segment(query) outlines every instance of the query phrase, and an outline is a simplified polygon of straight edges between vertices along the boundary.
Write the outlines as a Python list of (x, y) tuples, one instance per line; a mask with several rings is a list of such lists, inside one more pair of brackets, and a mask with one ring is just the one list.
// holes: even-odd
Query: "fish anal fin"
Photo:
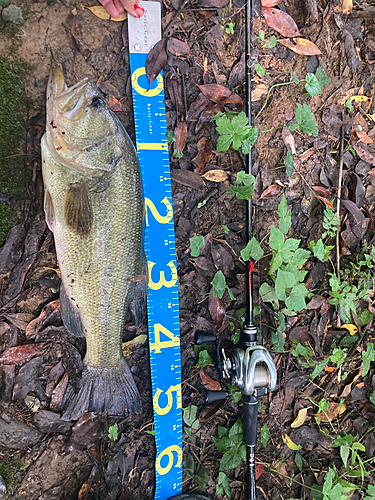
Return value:
[(87, 237), (91, 230), (93, 222), (93, 215), (90, 194), (87, 186), (83, 181), (79, 184), (70, 185), (67, 191), (65, 199), (65, 210), (64, 215), (67, 226), (77, 234), (83, 237)]
[(84, 329), (78, 309), (77, 309), (69, 298), (65, 290), (64, 286), (61, 286), (60, 291), (60, 306), (61, 316), (64, 324), (68, 331), (73, 335), (77, 337), (85, 337), (85, 333)]
[(44, 207), (46, 222), (49, 229), (53, 232), (54, 228), (55, 220), (55, 214), (52, 197), (48, 189), (46, 189), (44, 199)]

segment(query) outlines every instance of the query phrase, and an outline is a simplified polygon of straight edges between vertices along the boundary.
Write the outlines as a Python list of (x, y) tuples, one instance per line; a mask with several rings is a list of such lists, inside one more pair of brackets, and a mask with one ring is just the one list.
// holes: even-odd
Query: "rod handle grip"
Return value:
[(244, 441), (247, 446), (255, 446), (257, 441), (257, 430), (258, 408), (258, 400), (255, 396), (251, 396), (243, 395), (243, 408), (244, 416), (243, 420), (244, 428)]

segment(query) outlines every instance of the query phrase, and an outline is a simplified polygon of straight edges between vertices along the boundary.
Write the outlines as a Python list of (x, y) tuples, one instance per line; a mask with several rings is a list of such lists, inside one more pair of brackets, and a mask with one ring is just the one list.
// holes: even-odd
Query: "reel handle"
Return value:
[(218, 391), (208, 390), (204, 390), (203, 396), (205, 404), (209, 404), (216, 401), (222, 400), (229, 396), (230, 394), (226, 391), (222, 390)]
[(201, 345), (208, 342), (212, 342), (217, 340), (217, 336), (214, 334), (201, 331), (197, 331), (195, 334), (195, 344), (200, 345)]

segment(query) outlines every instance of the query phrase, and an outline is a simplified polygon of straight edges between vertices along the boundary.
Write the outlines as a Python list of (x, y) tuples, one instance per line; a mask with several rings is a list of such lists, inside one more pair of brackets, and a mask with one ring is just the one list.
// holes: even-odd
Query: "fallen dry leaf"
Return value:
[(187, 126), (186, 122), (181, 122), (179, 121), (174, 131), (175, 135), (175, 141), (174, 139), (175, 148), (180, 152), (182, 152), (185, 146), (187, 138)]
[(97, 17), (103, 20), (109, 20), (119, 22), (123, 21), (127, 19), (127, 12), (123, 12), (118, 18), (113, 18), (107, 11), (103, 6), (96, 6), (90, 7), (82, 5), (81, 6), (81, 7), (89, 10)]
[(188, 111), (187, 120), (190, 121), (197, 121), (200, 115), (204, 110), (213, 105), (213, 102), (211, 101), (202, 94), (199, 94), (197, 98), (190, 106)]
[(198, 175), (188, 170), (182, 170), (174, 169), (171, 173), (171, 179), (174, 181), (197, 190), (201, 192), (206, 192), (206, 186), (202, 178)]
[(257, 85), (251, 91), (251, 98), (253, 102), (256, 102), (261, 100), (263, 96), (266, 96), (268, 92), (269, 88), (268, 84), (261, 83)]
[(122, 105), (120, 101), (115, 97), (113, 95), (109, 95), (107, 99), (108, 104), (112, 111), (119, 112), (123, 111), (122, 110)]
[(167, 61), (167, 54), (166, 50), (167, 42), (167, 38), (163, 38), (158, 41), (148, 54), (145, 67), (146, 75), (151, 86), (152, 81), (156, 79), (159, 74), (164, 67)]
[(219, 327), (222, 325), (224, 317), (225, 317), (225, 306), (224, 297), (220, 298), (218, 296), (214, 296), (212, 289), (209, 295), (209, 302), (208, 306), (210, 314), (215, 324)]
[(205, 96), (212, 101), (217, 103), (219, 101), (225, 100), (229, 98), (232, 94), (231, 90), (221, 85), (217, 84), (207, 84), (205, 85), (197, 85), (198, 87)]
[(301, 38), (293, 38), (292, 40), (286, 39), (279, 39), (278, 42), (285, 46), (296, 53), (309, 56), (316, 55), (322, 55), (322, 53), (316, 45), (308, 40)]
[(270, 7), (265, 7), (261, 10), (267, 23), (270, 27), (284, 36), (289, 38), (299, 36), (300, 34), (298, 27), (293, 19), (290, 15), (285, 12), (281, 10)]
[(207, 137), (202, 137), (197, 144), (198, 150), (198, 154), (191, 160), (198, 166), (200, 173), (204, 173), (204, 169), (209, 162), (211, 157), (212, 151), (210, 143), (210, 139)]
[(303, 447), (300, 445), (298, 445), (293, 442), (289, 435), (285, 434), (282, 434), (282, 438), (285, 444), (292, 450), (297, 451), (301, 449)]
[(13, 347), (8, 349), (1, 354), (0, 359), (0, 365), (15, 365), (27, 362), (36, 355), (40, 354), (47, 342), (43, 342), (45, 343), (30, 344)]
[(343, 403), (340, 407), (340, 403), (332, 402), (331, 402), (327, 411), (328, 412), (320, 412), (313, 415), (320, 418), (321, 422), (325, 423), (329, 422), (333, 420), (346, 411), (346, 405), (344, 404)]
[(358, 329), (356, 325), (352, 324), (345, 324), (340, 327), (348, 330), (351, 336), (355, 335), (358, 331)]
[(273, 7), (279, 4), (283, 0), (262, 0), (262, 7)]
[(357, 143), (352, 143), (353, 147), (356, 152), (360, 158), (362, 160), (371, 165), (375, 165), (375, 156), (367, 151)]
[(321, 196), (315, 195), (317, 194), (312, 193), (312, 195), (325, 203), (328, 207), (332, 209), (334, 208), (332, 203), (326, 198)]
[(131, 355), (132, 352), (143, 345), (147, 340), (147, 335), (142, 334), (137, 336), (131, 340), (127, 342), (123, 342), (122, 345), (122, 350), (125, 357)]
[(228, 177), (227, 173), (223, 170), (219, 169), (212, 169), (205, 173), (202, 177), (209, 181), (216, 182), (224, 182)]
[(308, 409), (312, 407), (307, 407), (309, 408), (304, 408), (300, 409), (295, 420), (292, 422), (291, 426), (292, 428), (296, 428), (301, 427), (304, 423), (306, 419)]
[(263, 200), (268, 199), (275, 197), (279, 195), (281, 190), (281, 187), (276, 184), (272, 184), (264, 190), (262, 194), (259, 198), (259, 200)]
[(348, 14), (353, 10), (353, 5), (352, 0), (343, 0), (342, 13), (347, 15)]
[(216, 391), (220, 391), (221, 389), (221, 384), (217, 381), (213, 380), (207, 373), (205, 369), (206, 368), (202, 368), (199, 373), (201, 381), (204, 387), (208, 390)]
[(322, 196), (325, 197), (331, 196), (331, 194), (332, 194), (330, 190), (321, 186), (312, 186), (313, 189)]
[(219, 101), (219, 102), (212, 105), (206, 108), (200, 115), (195, 128), (195, 133), (199, 133), (202, 129), (206, 123), (210, 122), (215, 115), (220, 111), (222, 111), (224, 105), (224, 101)]
[(285, 127), (283, 127), (282, 132), (282, 137), (285, 145), (290, 151), (292, 155), (296, 154), (295, 142), (293, 134)]
[(187, 43), (173, 37), (168, 39), (167, 47), (167, 51), (169, 52), (173, 55), (177, 57), (186, 55), (191, 54), (190, 48)]

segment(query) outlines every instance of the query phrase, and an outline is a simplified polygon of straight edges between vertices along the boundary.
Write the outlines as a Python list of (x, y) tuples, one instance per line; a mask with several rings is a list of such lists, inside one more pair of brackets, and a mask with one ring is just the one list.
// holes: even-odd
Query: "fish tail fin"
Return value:
[(142, 413), (142, 406), (140, 396), (134, 380), (126, 360), (122, 358), (118, 367), (114, 367), (110, 369), (99, 369), (88, 365), (83, 371), (80, 391), (67, 401), (63, 418), (66, 420), (75, 420), (80, 418), (84, 413), (88, 412), (101, 413), (106, 412), (110, 415), (126, 416), (133, 413)]

